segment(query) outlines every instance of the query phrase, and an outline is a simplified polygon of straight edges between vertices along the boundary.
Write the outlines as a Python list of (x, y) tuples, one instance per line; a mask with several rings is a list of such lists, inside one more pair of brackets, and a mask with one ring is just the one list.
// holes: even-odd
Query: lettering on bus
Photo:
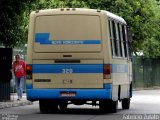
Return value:
[(73, 69), (69, 69), (71, 68), (67, 69), (62, 69), (62, 73), (66, 74), (70, 74), (73, 73)]
[(80, 40), (55, 40), (51, 42), (51, 44), (58, 45), (66, 45), (69, 44), (67, 45), (74, 44), (84, 44), (84, 41)]

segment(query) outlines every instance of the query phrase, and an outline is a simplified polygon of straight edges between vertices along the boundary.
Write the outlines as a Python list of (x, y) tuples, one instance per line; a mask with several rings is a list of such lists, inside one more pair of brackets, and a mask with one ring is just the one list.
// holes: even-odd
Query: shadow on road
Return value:
[[(51, 113), (44, 113), (40, 112), (36, 114), (70, 114), (74, 115), (72, 114), (77, 115), (75, 114), (80, 115), (107, 115), (116, 114), (114, 113), (101, 112), (99, 109), (94, 108), (90, 109), (92, 108), (69, 108), (66, 110), (59, 110), (55, 112)], [(121, 110), (119, 109), (116, 111), (118, 112)]]

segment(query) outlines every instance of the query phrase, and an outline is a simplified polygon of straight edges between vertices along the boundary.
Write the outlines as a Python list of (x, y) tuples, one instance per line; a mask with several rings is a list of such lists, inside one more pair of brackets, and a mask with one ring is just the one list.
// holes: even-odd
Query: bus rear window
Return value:
[(57, 15), (53, 16), (38, 16), (36, 19), (35, 29), (34, 38), (35, 43), (34, 48), (35, 52), (97, 52), (101, 51), (101, 30), (100, 17), (98, 16), (78, 15)]

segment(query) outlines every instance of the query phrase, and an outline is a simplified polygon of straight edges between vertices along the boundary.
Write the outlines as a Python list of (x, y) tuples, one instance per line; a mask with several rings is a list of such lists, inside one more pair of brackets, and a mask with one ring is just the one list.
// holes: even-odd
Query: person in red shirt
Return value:
[(23, 88), (24, 84), (25, 76), (26, 65), (24, 61), (22, 60), (21, 59), (19, 54), (18, 53), (15, 57), (15, 61), (13, 63), (13, 73), (14, 71), (16, 85), (18, 98), (17, 100), (20, 100), (22, 97), (23, 92)]

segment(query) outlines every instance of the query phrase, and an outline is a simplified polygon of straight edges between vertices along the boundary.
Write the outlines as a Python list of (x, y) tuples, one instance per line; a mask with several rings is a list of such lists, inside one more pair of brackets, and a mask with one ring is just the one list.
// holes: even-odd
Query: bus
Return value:
[(66, 110), (69, 104), (80, 105), (86, 104), (95, 105), (99, 105), (100, 111), (113, 113), (117, 112), (118, 102), (120, 100), (123, 109), (129, 109), (130, 105), (130, 99), (132, 96), (132, 64), (129, 52), (129, 42), (130, 40), (127, 33), (127, 24), (123, 18), (107, 11), (81, 8), (58, 8), (56, 9), (50, 9), (33, 11), (30, 15), (27, 51), (26, 83), (26, 87), (27, 99), (30, 101), (39, 101), (39, 108), (41, 112), (54, 112), (59, 109)]

